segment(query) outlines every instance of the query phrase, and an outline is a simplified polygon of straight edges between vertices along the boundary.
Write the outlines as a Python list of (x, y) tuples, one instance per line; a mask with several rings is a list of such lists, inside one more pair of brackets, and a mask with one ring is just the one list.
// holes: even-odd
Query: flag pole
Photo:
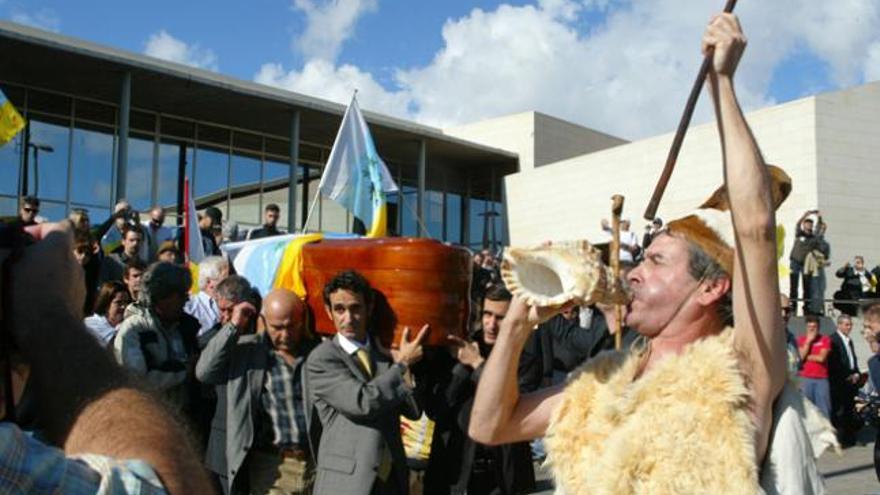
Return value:
[(189, 216), (189, 203), (190, 199), (189, 182), (189, 177), (184, 177), (184, 200), (183, 207), (184, 229), (184, 251), (186, 264), (189, 266), (190, 240), (191, 228)]
[(312, 214), (319, 198), (320, 198), (320, 186), (317, 191), (314, 199), (308, 211), (307, 215), (306, 220), (303, 226), (303, 233), (308, 232), (308, 228)]

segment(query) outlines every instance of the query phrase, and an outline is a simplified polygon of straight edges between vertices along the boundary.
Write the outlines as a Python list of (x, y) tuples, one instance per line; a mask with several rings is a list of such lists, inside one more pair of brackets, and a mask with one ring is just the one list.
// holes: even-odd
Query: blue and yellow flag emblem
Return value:
[(0, 146), (4, 145), (13, 139), (25, 126), (25, 121), (12, 104), (6, 97), (4, 93), (0, 89)]

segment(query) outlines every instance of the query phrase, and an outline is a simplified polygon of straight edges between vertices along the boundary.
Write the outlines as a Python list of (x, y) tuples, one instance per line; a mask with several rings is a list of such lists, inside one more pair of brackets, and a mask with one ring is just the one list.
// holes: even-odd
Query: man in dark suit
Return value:
[(324, 286), (323, 295), (326, 312), (335, 325), (337, 336), (324, 342), (313, 351), (306, 365), (307, 413), (311, 413), (313, 407), (320, 420), (322, 431), (317, 444), (317, 470), (314, 488), (314, 495), (364, 495), (373, 494), (406, 495), (408, 491), (408, 469), (400, 432), (400, 414), (415, 420), (421, 416), (421, 409), (414, 396), (410, 367), (422, 358), (422, 343), (429, 329), (425, 325), (414, 340), (409, 341), (409, 330), (405, 329), (399, 347), (388, 355), (381, 350), (378, 341), (367, 332), (373, 297), (372, 289), (364, 277), (355, 271), (343, 271)]
[[(305, 359), (314, 344), (305, 334), (306, 306), (294, 293), (284, 289), (273, 290), (264, 299), (260, 316), (265, 330), (260, 333), (251, 333), (256, 309), (248, 300), (249, 286), (242, 286), (237, 297), (219, 298), (222, 327), (202, 352), (196, 371), (198, 379), (205, 383), (218, 385), (218, 406), (206, 455), (206, 462), (211, 470), (218, 474), (225, 492), (261, 494), (279, 490), (284, 493), (308, 493), (313, 467), (309, 450), (303, 397), (302, 376)], [(231, 276), (218, 286), (218, 293), (223, 294), (222, 286), (242, 277)]]
[(856, 417), (854, 409), (854, 400), (860, 384), (860, 375), (856, 355), (850, 335), (852, 328), (852, 321), (849, 315), (841, 314), (837, 320), (837, 331), (831, 335), (831, 350), (828, 362), (832, 411), (831, 420), (838, 433), (838, 439), (842, 445), (848, 446), (853, 444), (860, 425)]
[(521, 442), (497, 446), (482, 445), (469, 438), (467, 432), (475, 393), (482, 371), (482, 367), (494, 346), (502, 321), (508, 311), (512, 295), (500, 284), (489, 285), (480, 304), (480, 328), (470, 341), (451, 336), (456, 345), (456, 363), (444, 381), (437, 380), (429, 396), (431, 411), (436, 421), (432, 454), (425, 477), (425, 495), (462, 495), (466, 494), (509, 495), (531, 492), (535, 487), (535, 479), (529, 443)]

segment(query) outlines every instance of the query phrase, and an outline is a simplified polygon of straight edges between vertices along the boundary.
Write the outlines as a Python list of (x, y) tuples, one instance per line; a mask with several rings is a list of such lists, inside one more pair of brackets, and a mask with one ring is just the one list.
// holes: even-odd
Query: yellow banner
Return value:
[(12, 104), (11, 102), (6, 99), (4, 95), (0, 91), (0, 146), (4, 145), (13, 139), (25, 126), (25, 121)]

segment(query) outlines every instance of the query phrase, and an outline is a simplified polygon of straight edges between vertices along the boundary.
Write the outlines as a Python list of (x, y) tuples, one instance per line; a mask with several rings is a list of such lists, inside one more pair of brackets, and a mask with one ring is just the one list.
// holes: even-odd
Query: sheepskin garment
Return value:
[(640, 494), (761, 494), (755, 457), (755, 428), (749, 409), (750, 396), (733, 348), (732, 329), (727, 329), (718, 336), (706, 337), (687, 346), (681, 354), (667, 357), (636, 380), (639, 364), (644, 359), (645, 348), (628, 353), (610, 352), (598, 356), (572, 375), (560, 405), (554, 412), (546, 440), (549, 464), (561, 493), (568, 495), (592, 494), (609, 495)]

